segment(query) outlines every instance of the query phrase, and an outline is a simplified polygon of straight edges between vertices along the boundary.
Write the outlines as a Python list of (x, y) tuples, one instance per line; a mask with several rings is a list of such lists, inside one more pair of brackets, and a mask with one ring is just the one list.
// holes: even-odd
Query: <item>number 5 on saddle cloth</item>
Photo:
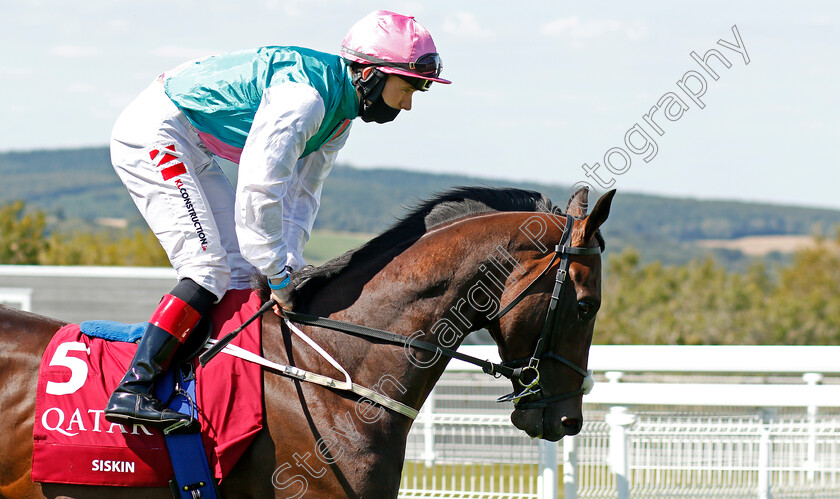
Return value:
[[(196, 368), (195, 381), (190, 371), (157, 382), (158, 397), (174, 410), (196, 416), (201, 424), (201, 434), (183, 435), (170, 439), (158, 431), (140, 424), (122, 425), (105, 420), (103, 414), (108, 398), (120, 381), (136, 351), (134, 342), (145, 328), (144, 323), (136, 326), (101, 324), (102, 331), (92, 331), (89, 322), (83, 326), (68, 324), (57, 331), (44, 351), (39, 369), (33, 428), (32, 480), (36, 482), (116, 487), (167, 487), (176, 476), (179, 498), (218, 497), (211, 485), (230, 473), (264, 427), (262, 366), (231, 356), (221, 356), (211, 369)], [(261, 306), (260, 295), (250, 290), (230, 290), (208, 315), (213, 323), (212, 338), (222, 336), (239, 326)], [(262, 351), (260, 322), (254, 322), (237, 338), (236, 345), (250, 351)], [(177, 468), (183, 464), (191, 464), (207, 462), (212, 473), (185, 475)], [(193, 403), (180, 394), (169, 399), (177, 381), (179, 390), (189, 393)], [(182, 359), (189, 356), (190, 344), (182, 344)], [(205, 489), (184, 487), (205, 482)], [(192, 436), (195, 444), (183, 445)], [(201, 346), (206, 340), (196, 335)], [(206, 472), (207, 464), (200, 466)]]

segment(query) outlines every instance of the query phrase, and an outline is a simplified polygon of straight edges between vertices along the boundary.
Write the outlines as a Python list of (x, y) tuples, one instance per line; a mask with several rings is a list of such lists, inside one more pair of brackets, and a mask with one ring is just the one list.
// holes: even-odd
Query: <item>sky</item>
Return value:
[(412, 15), (431, 32), (444, 64), (442, 76), (455, 82), (414, 96), (413, 108), (385, 126), (357, 120), (338, 162), (361, 168), (384, 167), (566, 185), (587, 182), (599, 193), (611, 187), (622, 191), (704, 199), (723, 199), (840, 209), (840, 173), (833, 148), (840, 140), (840, 56), (840, 2), (645, 2), (451, 1), (447, 2), (294, 0), (112, 1), (0, 1), (4, 20), (0, 43), (0, 152), (107, 145), (112, 125), (123, 108), (160, 73), (192, 58), (264, 45), (298, 45), (337, 54), (343, 36), (355, 21), (377, 8)]

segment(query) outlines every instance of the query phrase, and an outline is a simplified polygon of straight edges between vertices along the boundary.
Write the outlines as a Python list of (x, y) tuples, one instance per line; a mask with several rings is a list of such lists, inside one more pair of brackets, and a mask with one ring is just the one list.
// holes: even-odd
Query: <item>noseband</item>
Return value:
[[(560, 241), (556, 246), (552, 259), (541, 273), (500, 312), (499, 318), (515, 307), (538, 281), (547, 274), (555, 262), (559, 259), (560, 263), (556, 273), (555, 282), (541, 334), (531, 358), (523, 358), (502, 362), (500, 365), (511, 368), (521, 368), (520, 373), (515, 379), (523, 388), (519, 393), (515, 391), (496, 399), (499, 403), (512, 401), (517, 409), (543, 408), (557, 401), (589, 393), (594, 385), (594, 380), (588, 372), (569, 360), (551, 351), (558, 338), (561, 324), (559, 302), (563, 294), (570, 263), (569, 255), (595, 255), (601, 253), (601, 247), (587, 248), (571, 247), (571, 235), (574, 219), (571, 215), (566, 215), (566, 224)], [(539, 366), (541, 360), (547, 358), (561, 362), (583, 377), (581, 387), (573, 391), (548, 397), (543, 395)], [(540, 398), (527, 402), (519, 402), (522, 398), (537, 396)]]

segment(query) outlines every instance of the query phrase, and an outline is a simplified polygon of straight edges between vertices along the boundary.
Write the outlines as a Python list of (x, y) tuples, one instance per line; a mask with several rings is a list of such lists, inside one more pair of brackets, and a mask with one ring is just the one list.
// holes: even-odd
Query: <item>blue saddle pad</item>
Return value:
[(83, 321), (80, 325), (81, 332), (90, 337), (95, 337), (113, 341), (134, 342), (141, 338), (148, 324), (147, 322), (132, 324), (127, 324), (114, 321), (100, 320)]

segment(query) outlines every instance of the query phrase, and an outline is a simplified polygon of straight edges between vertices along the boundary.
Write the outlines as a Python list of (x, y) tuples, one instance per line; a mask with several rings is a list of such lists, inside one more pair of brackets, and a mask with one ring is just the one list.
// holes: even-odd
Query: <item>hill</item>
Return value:
[[(611, 252), (628, 245), (639, 248), (645, 260), (660, 260), (666, 263), (679, 263), (711, 253), (729, 266), (744, 266), (749, 259), (739, 247), (722, 244), (696, 244), (704, 240), (723, 240), (759, 236), (810, 236), (817, 232), (827, 234), (840, 224), (840, 211), (731, 201), (703, 201), (620, 192), (614, 202), (611, 216), (604, 229)], [(0, 153), (0, 172), (5, 186), (0, 193), (0, 205), (19, 198), (25, 200), (28, 207), (43, 210), (52, 216), (54, 230), (95, 224), (98, 219), (113, 223), (115, 219), (125, 219), (130, 226), (144, 226), (143, 221), (111, 166), (107, 148), (94, 148)], [(457, 185), (510, 186), (538, 190), (549, 196), (558, 204), (565, 204), (569, 191), (569, 186), (540, 184), (529, 182), (510, 182), (465, 176), (433, 174), (392, 169), (360, 169), (337, 164), (324, 187), (321, 209), (315, 229), (342, 232), (378, 233), (402, 215), (405, 208), (437, 191)], [(779, 259), (784, 247), (777, 252), (765, 247), (766, 258)], [(231, 163), (223, 166), (231, 177), (236, 169)]]

